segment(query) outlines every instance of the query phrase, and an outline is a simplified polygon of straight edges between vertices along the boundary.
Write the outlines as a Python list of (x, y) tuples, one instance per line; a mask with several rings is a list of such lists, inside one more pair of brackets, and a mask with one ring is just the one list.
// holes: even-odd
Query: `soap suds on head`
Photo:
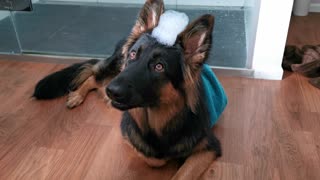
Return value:
[(189, 20), (188, 16), (184, 13), (179, 12), (171, 10), (169, 10), (160, 16), (160, 20), (158, 25), (152, 32), (152, 36), (157, 39), (158, 42), (162, 44), (170, 46), (174, 45), (175, 42), (178, 35), (184, 30), (187, 25), (189, 21)]

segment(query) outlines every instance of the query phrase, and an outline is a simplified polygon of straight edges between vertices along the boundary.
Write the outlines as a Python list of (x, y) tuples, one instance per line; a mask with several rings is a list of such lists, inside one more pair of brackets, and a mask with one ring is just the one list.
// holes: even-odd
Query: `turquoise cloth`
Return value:
[(224, 110), (227, 104), (228, 100), (224, 90), (221, 84), (211, 69), (209, 65), (205, 64), (204, 64), (201, 75), (203, 83), (205, 94), (207, 98), (207, 103), (209, 114), (211, 127), (215, 124)]

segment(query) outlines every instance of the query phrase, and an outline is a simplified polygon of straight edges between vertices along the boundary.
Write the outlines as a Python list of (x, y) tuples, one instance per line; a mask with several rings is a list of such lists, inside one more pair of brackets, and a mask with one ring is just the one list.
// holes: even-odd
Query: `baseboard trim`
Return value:
[(320, 12), (320, 3), (311, 3), (310, 6), (309, 12)]
[(0, 61), (14, 61), (31, 62), (46, 63), (65, 64), (70, 64), (82, 62), (92, 58), (86, 57), (79, 57), (61, 56), (43, 55), (30, 55), (22, 54), (24, 55), (16, 54), (0, 54)]
[[(89, 59), (91, 59), (91, 57), (76, 57), (64, 56), (42, 55), (34, 55), (25, 54), (21, 55), (13, 54), (0, 54), (0, 61), (15, 61), (32, 62), (45, 63), (66, 64), (70, 64), (83, 62)], [(242, 68), (223, 67), (215, 66), (210, 66), (217, 75), (225, 76), (238, 77), (242, 77), (258, 79), (276, 80), (280, 80), (283, 79), (282, 76), (283, 71), (278, 73), (272, 72), (262, 72), (256, 71), (252, 69)], [(94, 59), (98, 59), (102, 60), (101, 58), (96, 58)]]
[(240, 77), (251, 78), (255, 79), (272, 80), (282, 80), (283, 78), (283, 72), (282, 68), (280, 71), (271, 71), (265, 72), (267, 71), (261, 71), (252, 69), (242, 68), (237, 68), (221, 67), (211, 66), (211, 67), (216, 74), (219, 75), (223, 76)]

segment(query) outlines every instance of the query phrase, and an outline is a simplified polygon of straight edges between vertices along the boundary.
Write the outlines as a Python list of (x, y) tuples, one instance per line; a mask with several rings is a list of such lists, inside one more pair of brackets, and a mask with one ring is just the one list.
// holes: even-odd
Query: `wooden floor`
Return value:
[(320, 43), (320, 13), (309, 13), (309, 15), (307, 16), (300, 16), (302, 17), (297, 16), (293, 16), (291, 20), (288, 35), (287, 44), (294, 45), (302, 46), (307, 44), (310, 45), (319, 45)]
[[(146, 166), (122, 141), (119, 130), (120, 113), (116, 110), (105, 106), (104, 102), (94, 94), (90, 94), (85, 104), (73, 110), (69, 110), (64, 106), (65, 98), (49, 101), (37, 101), (30, 98), (34, 85), (42, 76), (66, 66), (51, 64), (26, 62), (0, 61), (0, 179), (99, 179), (169, 179), (175, 172), (177, 167), (174, 163), (161, 169), (152, 169)], [(208, 179), (237, 179), (251, 180), (274, 179), (305, 179), (314, 180), (320, 178), (320, 91), (310, 85), (304, 78), (296, 74), (292, 74), (282, 81), (270, 81), (228, 77), (220, 77), (229, 98), (229, 104), (221, 119), (213, 130), (221, 140), (223, 149), (223, 157), (216, 162), (212, 164), (213, 174), (208, 173)]]
[[(30, 97), (36, 82), (48, 73), (65, 67), (65, 65), (50, 64), (35, 62), (22, 62), (8, 61), (0, 57), (0, 180), (21, 179), (26, 180), (49, 179), (85, 179), (89, 180), (102, 179), (107, 180), (111, 179), (130, 180), (150, 179), (161, 180), (170, 179), (177, 169), (177, 165), (173, 163), (161, 169), (153, 169), (146, 166), (122, 140), (119, 129), (120, 112), (105, 105), (95, 94), (91, 94), (83, 105), (73, 110), (68, 110), (65, 106), (65, 97), (50, 101), (36, 101)], [(222, 117), (213, 130), (221, 140), (223, 149), (223, 156), (212, 164), (211, 170), (207, 172), (207, 179), (240, 180), (262, 180), (266, 179), (285, 180), (315, 180), (320, 178), (320, 91), (309, 84), (305, 78), (296, 74), (289, 74), (283, 81), (277, 81), (255, 80), (251, 79), (230, 77), (219, 77), (229, 97), (229, 103)], [(294, 38), (291, 41), (303, 42)]]

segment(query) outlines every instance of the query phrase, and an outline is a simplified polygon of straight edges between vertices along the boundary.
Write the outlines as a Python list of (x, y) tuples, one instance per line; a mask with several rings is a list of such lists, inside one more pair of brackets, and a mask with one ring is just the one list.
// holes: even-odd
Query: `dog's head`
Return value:
[(111, 98), (113, 106), (121, 110), (125, 110), (138, 107), (155, 107), (167, 103), (171, 103), (178, 100), (183, 101), (193, 110), (195, 110), (199, 94), (197, 87), (200, 76), (202, 66), (207, 57), (211, 47), (213, 25), (214, 23), (214, 17), (210, 15), (204, 15), (189, 24), (178, 36), (174, 45), (170, 46), (164, 45), (158, 42), (151, 34), (152, 30), (157, 26), (161, 15), (164, 11), (163, 0), (147, 0), (142, 9), (129, 37), (122, 49), (124, 60), (122, 72), (111, 81), (106, 90), (109, 97)]

